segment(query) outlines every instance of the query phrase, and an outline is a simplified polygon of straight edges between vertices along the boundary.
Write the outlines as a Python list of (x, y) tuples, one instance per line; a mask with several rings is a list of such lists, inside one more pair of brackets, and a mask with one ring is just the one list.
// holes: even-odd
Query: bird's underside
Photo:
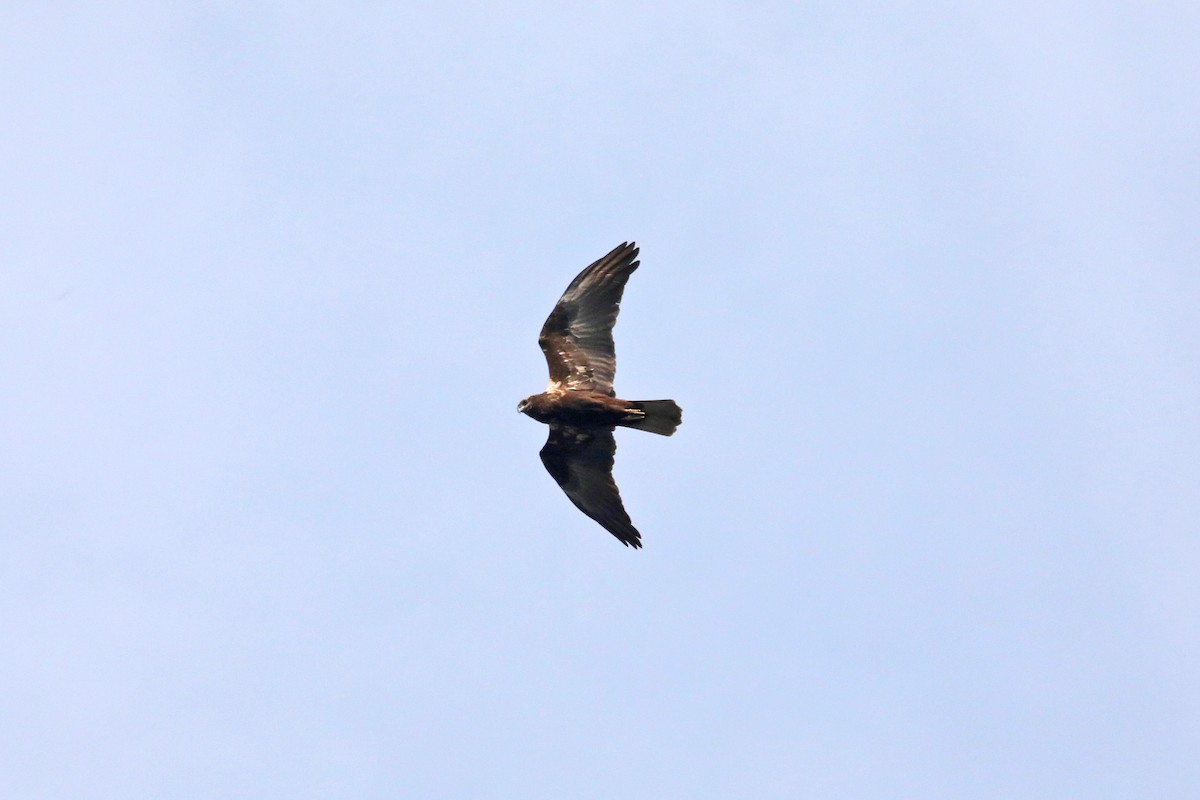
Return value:
[(670, 437), (681, 422), (681, 410), (672, 400), (626, 401), (614, 397), (615, 353), (612, 334), (625, 284), (639, 265), (637, 246), (626, 242), (582, 271), (570, 284), (544, 324), (538, 340), (548, 363), (550, 382), (545, 392), (525, 398), (517, 409), (550, 426), (549, 438), (540, 453), (544, 466), (573, 503), (627, 546), (641, 547), (641, 537), (624, 508), (612, 472), (616, 447), (613, 431), (616, 426), (632, 427)]

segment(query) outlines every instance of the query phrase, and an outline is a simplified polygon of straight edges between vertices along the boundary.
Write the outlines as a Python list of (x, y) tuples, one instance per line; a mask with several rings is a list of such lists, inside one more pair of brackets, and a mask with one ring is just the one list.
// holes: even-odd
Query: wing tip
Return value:
[(640, 248), (635, 241), (625, 241), (610, 251), (601, 261), (604, 261), (614, 257), (620, 256), (622, 260), (629, 259), (636, 259), (640, 251)]
[(598, 263), (607, 263), (609, 269), (619, 272), (623, 270), (626, 276), (637, 270), (640, 265), (638, 258), (640, 250), (636, 242), (630, 241), (623, 243), (612, 250)]
[(613, 534), (624, 546), (642, 550), (643, 546), (640, 533), (630, 525), (630, 530), (626, 532), (619, 532), (610, 528), (609, 532)]

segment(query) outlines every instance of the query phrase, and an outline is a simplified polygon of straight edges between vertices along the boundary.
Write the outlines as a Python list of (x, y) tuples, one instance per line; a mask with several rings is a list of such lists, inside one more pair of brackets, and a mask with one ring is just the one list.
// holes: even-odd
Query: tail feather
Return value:
[(644, 412), (644, 416), (633, 420), (620, 422), (624, 426), (650, 432), (665, 436), (671, 436), (682, 422), (682, 409), (672, 400), (655, 400), (653, 401), (631, 401), (627, 404), (632, 408)]

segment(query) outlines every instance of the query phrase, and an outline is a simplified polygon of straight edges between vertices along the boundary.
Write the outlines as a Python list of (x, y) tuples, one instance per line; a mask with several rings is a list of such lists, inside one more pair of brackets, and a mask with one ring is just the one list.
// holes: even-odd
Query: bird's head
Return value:
[(517, 407), (517, 411), (520, 413), (526, 413), (526, 412), (530, 405), (530, 398), (526, 397), (520, 401)]

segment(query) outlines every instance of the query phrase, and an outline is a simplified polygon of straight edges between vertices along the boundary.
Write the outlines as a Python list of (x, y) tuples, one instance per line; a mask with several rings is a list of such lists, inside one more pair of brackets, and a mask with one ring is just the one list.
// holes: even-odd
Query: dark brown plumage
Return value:
[(641, 537), (624, 509), (612, 472), (616, 447), (613, 432), (615, 426), (631, 427), (670, 437), (681, 422), (681, 409), (673, 400), (629, 401), (617, 399), (613, 389), (616, 361), (612, 333), (625, 285), (640, 263), (636, 259), (639, 251), (634, 243), (624, 243), (582, 271), (570, 284), (543, 325), (538, 341), (548, 363), (550, 381), (546, 391), (523, 399), (517, 410), (550, 426), (550, 435), (540, 454), (544, 466), (574, 504), (626, 545), (641, 548)]

